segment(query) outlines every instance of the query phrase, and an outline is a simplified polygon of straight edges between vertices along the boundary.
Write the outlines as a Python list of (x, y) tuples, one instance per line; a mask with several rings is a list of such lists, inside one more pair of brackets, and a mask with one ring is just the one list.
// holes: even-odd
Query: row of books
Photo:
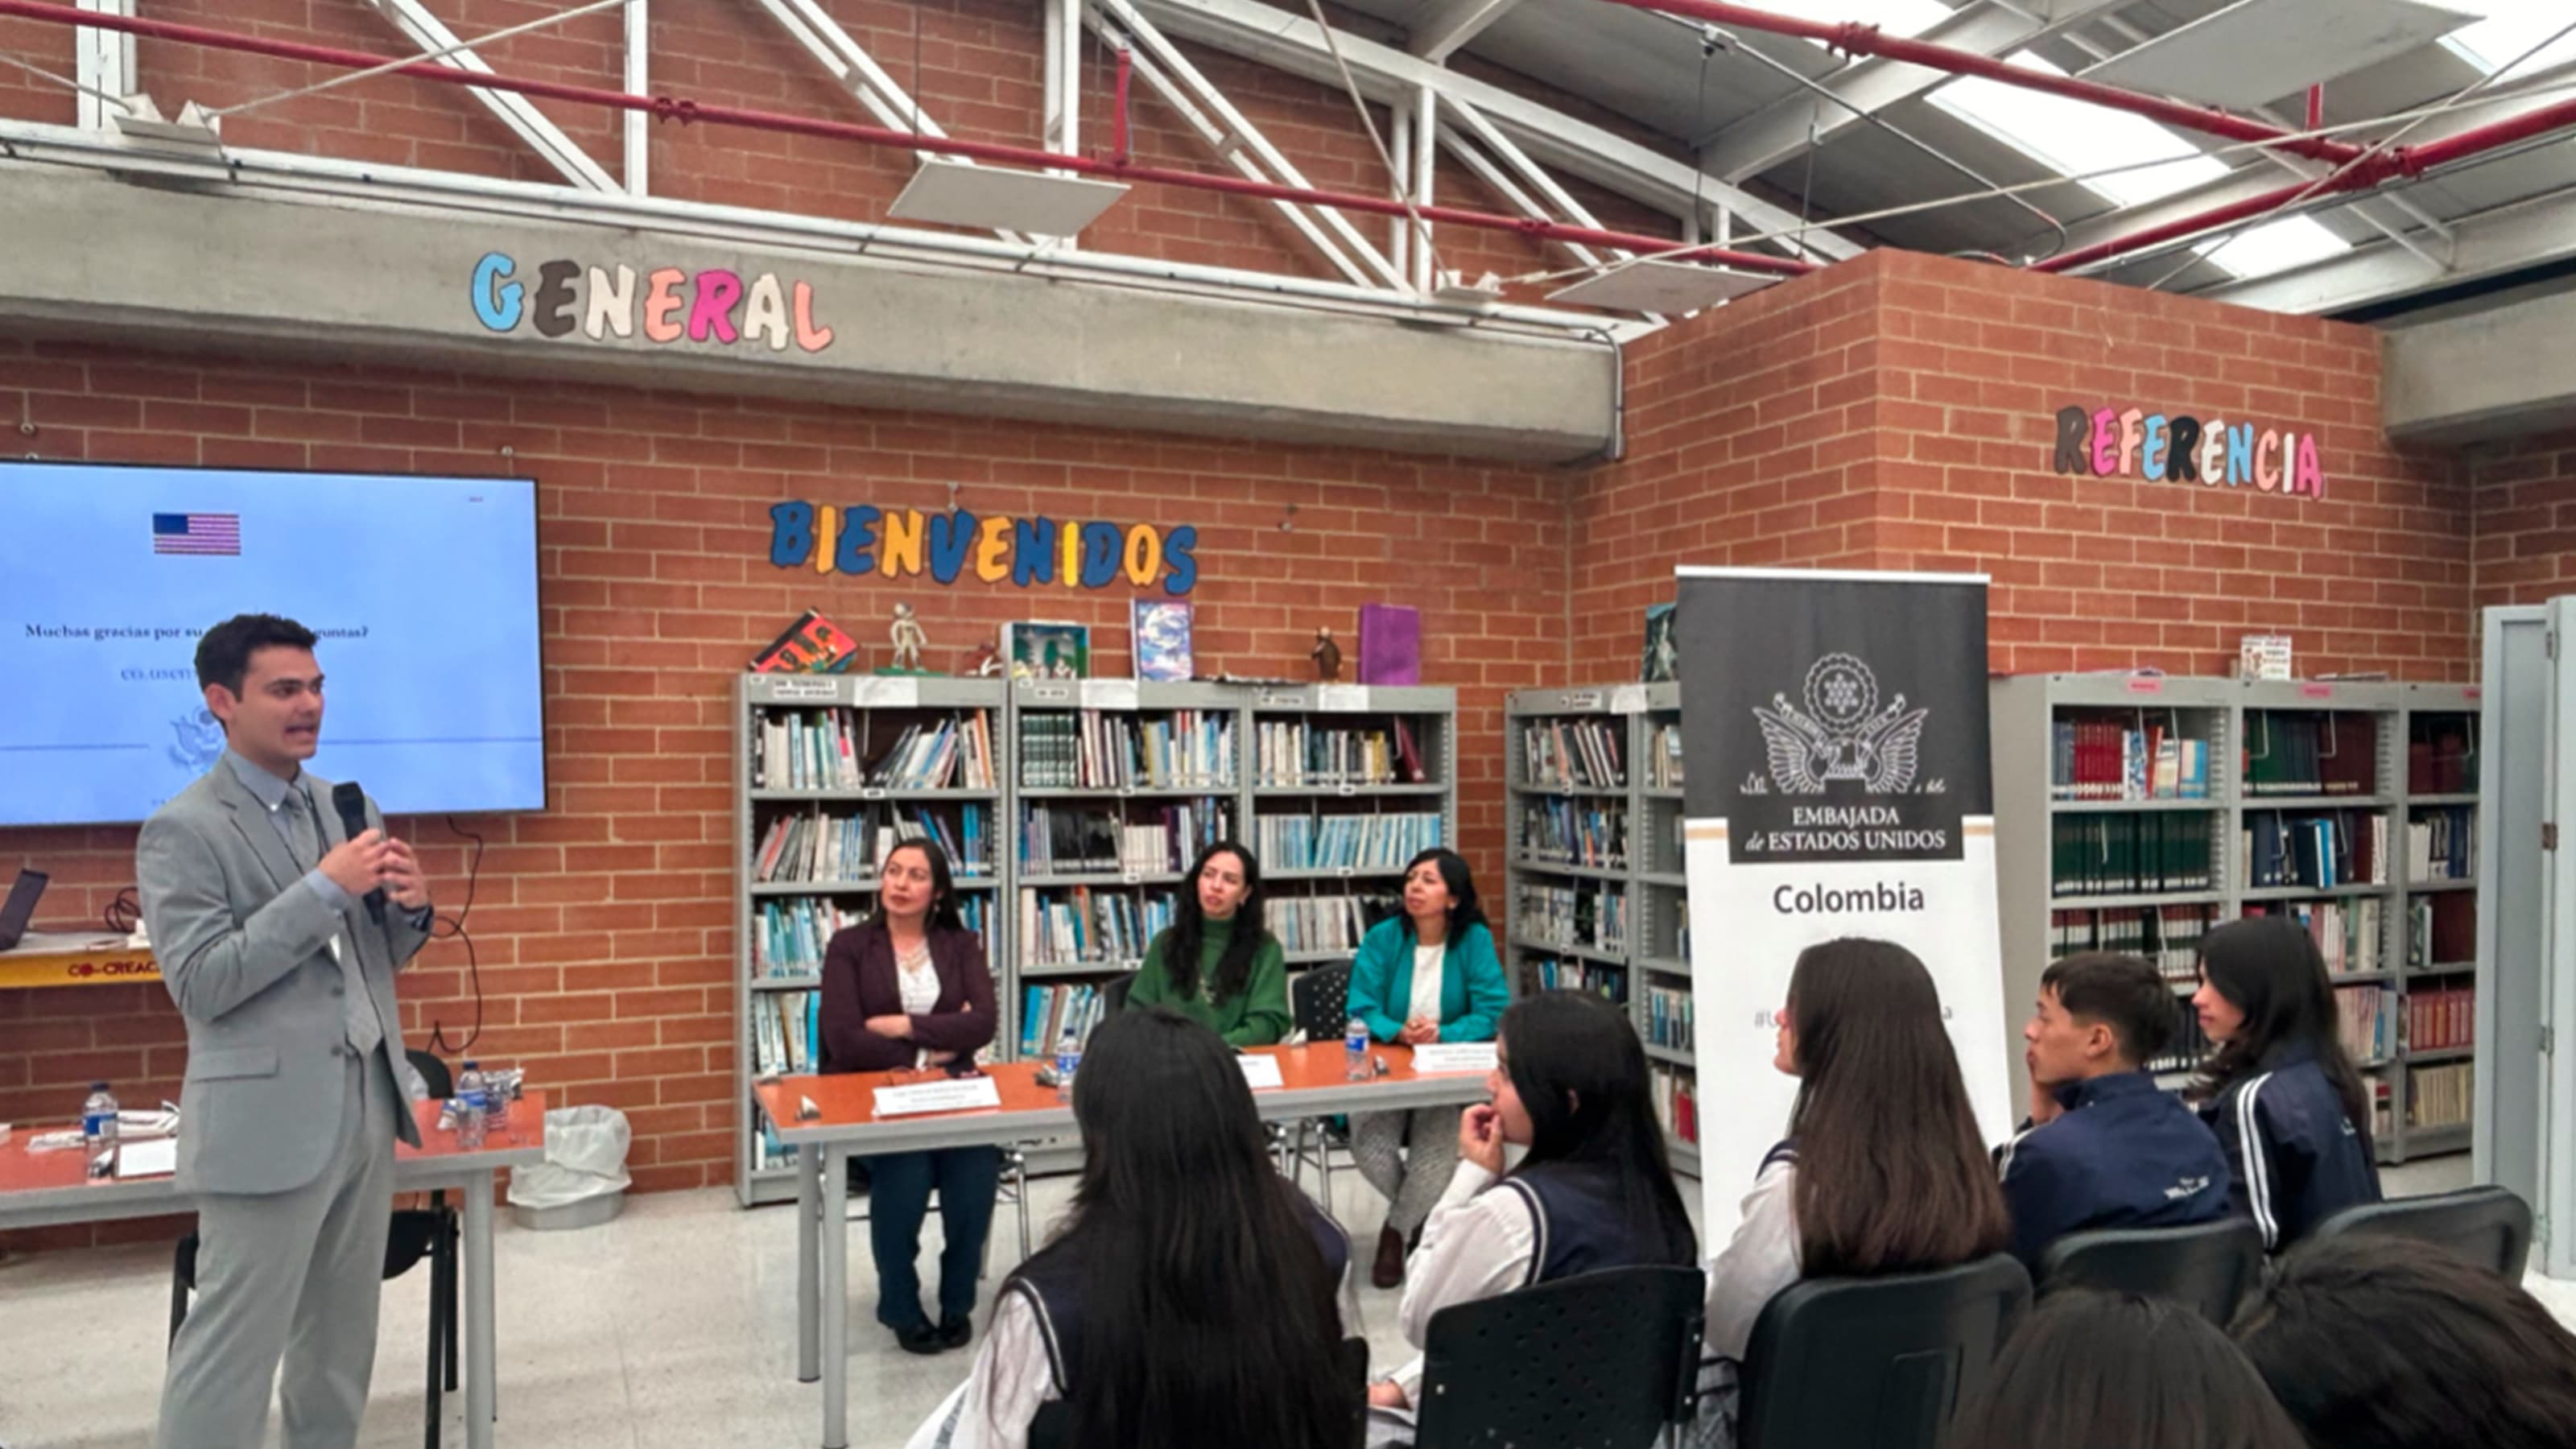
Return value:
[(2406, 962), (2413, 969), (2454, 966), (2467, 967), (2476, 959), (2477, 897), (2471, 892), (2450, 892), (2412, 898), (2408, 904)]
[(2244, 788), (2247, 795), (2307, 796), (2370, 795), (2377, 789), (2377, 725), (2375, 716), (2359, 711), (2247, 711), (2244, 748)]
[(1562, 797), (1523, 799), (1519, 806), (1519, 850), (1523, 858), (1543, 864), (1579, 865), (1592, 868), (1623, 869), (1627, 862), (1628, 813), (1619, 806), (1600, 807), (1581, 799)]
[(2212, 924), (2213, 906), (2192, 904), (2151, 907), (2055, 911), (2051, 918), (2051, 958), (2106, 951), (2141, 955), (2154, 963), (2166, 980), (2180, 984), (2196, 981), (2199, 944)]
[(811, 1075), (820, 1069), (819, 992), (810, 990), (759, 994), (751, 1000), (755, 1075)]
[(1522, 978), (1527, 989), (1542, 991), (1571, 990), (1600, 996), (1615, 1003), (1626, 1004), (1628, 989), (1628, 973), (1622, 969), (1573, 958), (1541, 957), (1527, 962)]
[(1123, 712), (1089, 710), (1023, 713), (1020, 717), (1020, 780), (1031, 788), (1190, 788), (1233, 789), (1236, 778), (1236, 716), (1230, 711), (1175, 710), (1164, 716), (1140, 716)]
[(1138, 964), (1155, 934), (1172, 924), (1174, 907), (1171, 893), (1082, 888), (1024, 888), (1019, 892), (1018, 930), (1021, 967), (1097, 966), (1106, 969)]
[(1667, 1134), (1677, 1141), (1694, 1145), (1699, 1141), (1695, 1073), (1660, 1062), (1650, 1062), (1653, 1101), (1657, 1119)]
[(1266, 721), (1257, 725), (1257, 782), (1263, 786), (1373, 785), (1428, 782), (1413, 729), (1404, 717), (1394, 716), (1386, 727), (1329, 725), (1299, 721)]
[(2470, 793), (2478, 790), (2476, 718), (2465, 714), (2421, 715), (2412, 717), (2408, 753), (2409, 791), (2417, 794)]
[(1442, 816), (1436, 811), (1366, 815), (1264, 816), (1256, 820), (1256, 849), (1267, 870), (1400, 870), (1419, 852), (1441, 845)]
[(2408, 1052), (2423, 1052), (2475, 1046), (2476, 1034), (2474, 984), (2436, 986), (2411, 984), (2404, 999), (2407, 1017), (2406, 1044)]
[(955, 823), (926, 806), (914, 806), (908, 819), (898, 810), (886, 821), (871, 821), (864, 813), (837, 817), (819, 810), (782, 816), (770, 822), (754, 860), (754, 879), (760, 882), (855, 882), (871, 879), (876, 866), (895, 845), (905, 840), (930, 840), (943, 852), (953, 874), (970, 878), (994, 873), (979, 803), (965, 802), (958, 810)]
[(1676, 724), (1663, 723), (1653, 726), (1643, 764), (1646, 789), (1677, 789), (1683, 787), (1685, 780), (1680, 727)]
[(2460, 1062), (2412, 1069), (2408, 1077), (2408, 1125), (2416, 1130), (2468, 1124), (2472, 1119), (2474, 1092), (2474, 1062)]
[(2175, 1017), (2176, 1031), (2166, 1051), (2148, 1064), (2146, 1069), (2158, 1074), (2195, 1072), (2211, 1053), (2212, 1045), (2201, 1026), (2195, 1011), (2186, 1003), (2178, 1002)]
[(1064, 1032), (1071, 1029), (1078, 1045), (1087, 1044), (1088, 1037), (1106, 1015), (1108, 999), (1100, 986), (1089, 983), (1066, 983), (1049, 985), (1031, 984), (1022, 992), (1019, 1053), (1023, 1059), (1050, 1059)]
[(1620, 789), (1626, 784), (1622, 759), (1624, 719), (1576, 718), (1532, 720), (1521, 727), (1527, 785), (1540, 788)]
[(2406, 827), (2410, 882), (2475, 879), (2475, 820), (2473, 807), (2451, 806), (2413, 811)]
[(2329, 975), (2370, 975), (2386, 970), (2383, 948), (2386, 901), (2377, 897), (2349, 897), (2336, 900), (2252, 903), (2246, 907), (2246, 916), (2277, 915), (2297, 921), (2315, 940)]
[(1035, 874), (1151, 874), (1185, 872), (1207, 845), (1231, 837), (1233, 811), (1227, 804), (1212, 798), (1151, 806), (1133, 813), (1135, 818), (1097, 810), (1057, 808), (1043, 803), (1026, 806), (1021, 831), (1020, 864), (1023, 871)]
[[(761, 900), (758, 908), (752, 970), (755, 980), (819, 976), (831, 936), (868, 918), (869, 910), (845, 908), (841, 900), (825, 897)], [(964, 893), (955, 898), (960, 917), (968, 929), (989, 936), (989, 917), (985, 893)]]
[(2322, 890), (2387, 883), (2387, 816), (2381, 813), (2346, 810), (2320, 814), (2253, 813), (2246, 816), (2242, 833), (2248, 889), (2300, 887)]
[(1354, 952), (1368, 929), (1401, 910), (1400, 897), (1346, 894), (1305, 897), (1271, 897), (1264, 902), (1264, 921), (1285, 952)]
[(2356, 1065), (2380, 1064), (2395, 1054), (2398, 1047), (2395, 1015), (2396, 993), (2381, 985), (2335, 987), (2335, 1000), (2340, 1038), (2346, 1051)]
[(1649, 985), (1644, 988), (1645, 1040), (1651, 1044), (1684, 1052), (1695, 1052), (1695, 1008), (1693, 992)]
[(872, 754), (868, 736), (874, 716), (846, 707), (815, 709), (763, 709), (756, 711), (758, 747), (752, 764), (754, 788), (808, 790), (994, 788), (993, 753), (989, 710), (966, 711), (933, 721), (912, 721), (880, 752)]
[(2122, 800), (2206, 798), (2209, 792), (2207, 741), (2180, 735), (2166, 722), (2146, 723), (2135, 713), (2078, 715), (2053, 722), (2052, 798), (2078, 800)]
[(2051, 818), (2053, 894), (2061, 896), (2104, 895), (2207, 889), (2214, 885), (2211, 821), (2204, 812), (2060, 815)]
[(1624, 956), (1628, 949), (1628, 904), (1626, 890), (1617, 886), (1556, 886), (1522, 883), (1518, 888), (1515, 917), (1515, 941), (1530, 947), (1573, 947)]

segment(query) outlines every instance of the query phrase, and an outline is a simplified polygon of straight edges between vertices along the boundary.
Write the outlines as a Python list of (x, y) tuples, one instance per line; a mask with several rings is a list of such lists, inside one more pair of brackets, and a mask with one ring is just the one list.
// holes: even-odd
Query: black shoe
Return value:
[(935, 1355), (945, 1348), (942, 1332), (925, 1320), (912, 1326), (894, 1331), (899, 1345), (906, 1352), (919, 1355)]
[(947, 1349), (963, 1348), (971, 1341), (973, 1329), (969, 1314), (943, 1318), (936, 1333), (941, 1346)]

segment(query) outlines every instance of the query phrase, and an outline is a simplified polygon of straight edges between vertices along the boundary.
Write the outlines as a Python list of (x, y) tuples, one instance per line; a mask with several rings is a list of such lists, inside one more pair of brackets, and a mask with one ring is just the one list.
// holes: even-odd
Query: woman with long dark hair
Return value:
[[(866, 921), (836, 933), (827, 946), (820, 984), (821, 1071), (828, 1074), (919, 1069), (970, 1059), (995, 1038), (999, 1022), (983, 942), (960, 920), (946, 854), (929, 841), (914, 839), (895, 844), (879, 863), (879, 910)], [(966, 1345), (998, 1186), (999, 1149), (973, 1146), (870, 1156), (870, 1236), (879, 1287), (876, 1315), (907, 1352), (928, 1354)], [(944, 1243), (940, 1257), (939, 1318), (935, 1326), (922, 1306), (917, 1262), (921, 1228), (935, 1187), (941, 1203)]]
[(1264, 923), (1260, 868), (1256, 857), (1238, 842), (1218, 841), (1201, 852), (1176, 903), (1173, 924), (1154, 936), (1126, 1001), (1131, 1010), (1165, 1005), (1212, 1029), (1231, 1047), (1259, 1046), (1277, 1043), (1292, 1025), (1282, 947)]
[(1347, 1324), (1349, 1245), (1340, 1230), (1275, 1170), (1252, 1098), (1231, 1051), (1210, 1031), (1165, 1008), (1112, 1016), (1092, 1035), (1074, 1087), (1074, 1111), (1086, 1154), (1068, 1218), (1051, 1241), (1004, 1282), (992, 1326), (968, 1379), (912, 1438), (913, 1449), (1021, 1449), (1040, 1413), (1063, 1415), (1069, 1444), (1137, 1449), (1349, 1449), (1363, 1411), (1357, 1384), (1339, 1349)]
[(1691, 1438), (1700, 1446), (1733, 1442), (1736, 1373), (1762, 1309), (1778, 1291), (1804, 1278), (1870, 1276), (1952, 1267), (2000, 1251), (2010, 1239), (2006, 1206), (1967, 1094), (1932, 975), (1913, 953), (1890, 941), (1846, 937), (1810, 946), (1799, 955), (1776, 1027), (1774, 1068), (1801, 1081), (1786, 1139), (1765, 1156), (1730, 1243), (1710, 1266), (1703, 1411)]
[(2221, 1329), (2182, 1304), (2087, 1290), (2052, 1292), (2011, 1336), (1981, 1391), (1962, 1406), (1946, 1441), (1962, 1449), (2305, 1449), (2306, 1442), (2261, 1376)]
[(2216, 1046), (2189, 1093), (2221, 1141), (2233, 1171), (2230, 1201), (2232, 1210), (2255, 1221), (2270, 1251), (2288, 1247), (2337, 1210), (2382, 1198), (2371, 1131), (2371, 1090), (2343, 1048), (2334, 993), (2317, 946), (2307, 931), (2286, 917), (2252, 917), (2221, 925), (2203, 937), (2199, 988), (2191, 999), (2205, 1033)]
[[(1673, 1178), (1652, 1104), (1649, 1070), (1637, 1033), (1619, 1009), (1594, 995), (1557, 990), (1511, 1005), (1500, 1021), (1496, 1067), (1487, 1082), (1494, 1101), (1464, 1111), (1457, 1140), (1458, 1162), (1444, 1196), (1425, 1224), (1420, 1253), (1405, 1287), (1399, 1321), (1409, 1342), (1423, 1347), (1430, 1319), (1438, 1310), (1589, 1271), (1642, 1264), (1692, 1265), (1697, 1260), (1697, 1241)], [(1372, 1404), (1387, 1409), (1413, 1408), (1420, 1388), (1421, 1360), (1371, 1389)], [(1521, 1163), (1504, 1172), (1504, 1143), (1526, 1147)]]
[[(1491, 1041), (1510, 994), (1467, 862), (1453, 851), (1435, 848), (1420, 852), (1407, 866), (1400, 913), (1369, 928), (1354, 959), (1348, 998), (1348, 1013), (1365, 1024), (1373, 1040), (1413, 1044)], [(1460, 1115), (1454, 1106), (1351, 1115), (1352, 1154), (1363, 1177), (1390, 1201), (1372, 1269), (1372, 1282), (1382, 1289), (1401, 1283), (1408, 1245), (1451, 1180)]]

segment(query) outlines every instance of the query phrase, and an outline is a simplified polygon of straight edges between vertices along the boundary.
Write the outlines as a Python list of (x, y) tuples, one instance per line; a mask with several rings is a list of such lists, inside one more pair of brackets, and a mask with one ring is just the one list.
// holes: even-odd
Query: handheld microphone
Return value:
[[(344, 829), (344, 838), (354, 839), (370, 827), (367, 817), (364, 792), (358, 782), (344, 781), (333, 785), (332, 800)], [(384, 920), (386, 893), (380, 885), (363, 898), (370, 918), (374, 924), (381, 926)]]

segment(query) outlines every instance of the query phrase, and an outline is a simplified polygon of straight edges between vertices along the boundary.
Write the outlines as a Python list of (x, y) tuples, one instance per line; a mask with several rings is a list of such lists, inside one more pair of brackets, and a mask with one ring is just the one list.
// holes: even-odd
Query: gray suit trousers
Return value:
[(351, 1449), (359, 1435), (376, 1346), (377, 1311), (393, 1190), (394, 1112), (406, 1109), (382, 1045), (362, 1059), (343, 1058), (350, 1079), (332, 1156), (314, 1182), (277, 1194), (199, 1194), (198, 1298), (170, 1351), (157, 1440), (158, 1449), (257, 1449), (264, 1444), (272, 1383), (282, 1406), (285, 1449)]

